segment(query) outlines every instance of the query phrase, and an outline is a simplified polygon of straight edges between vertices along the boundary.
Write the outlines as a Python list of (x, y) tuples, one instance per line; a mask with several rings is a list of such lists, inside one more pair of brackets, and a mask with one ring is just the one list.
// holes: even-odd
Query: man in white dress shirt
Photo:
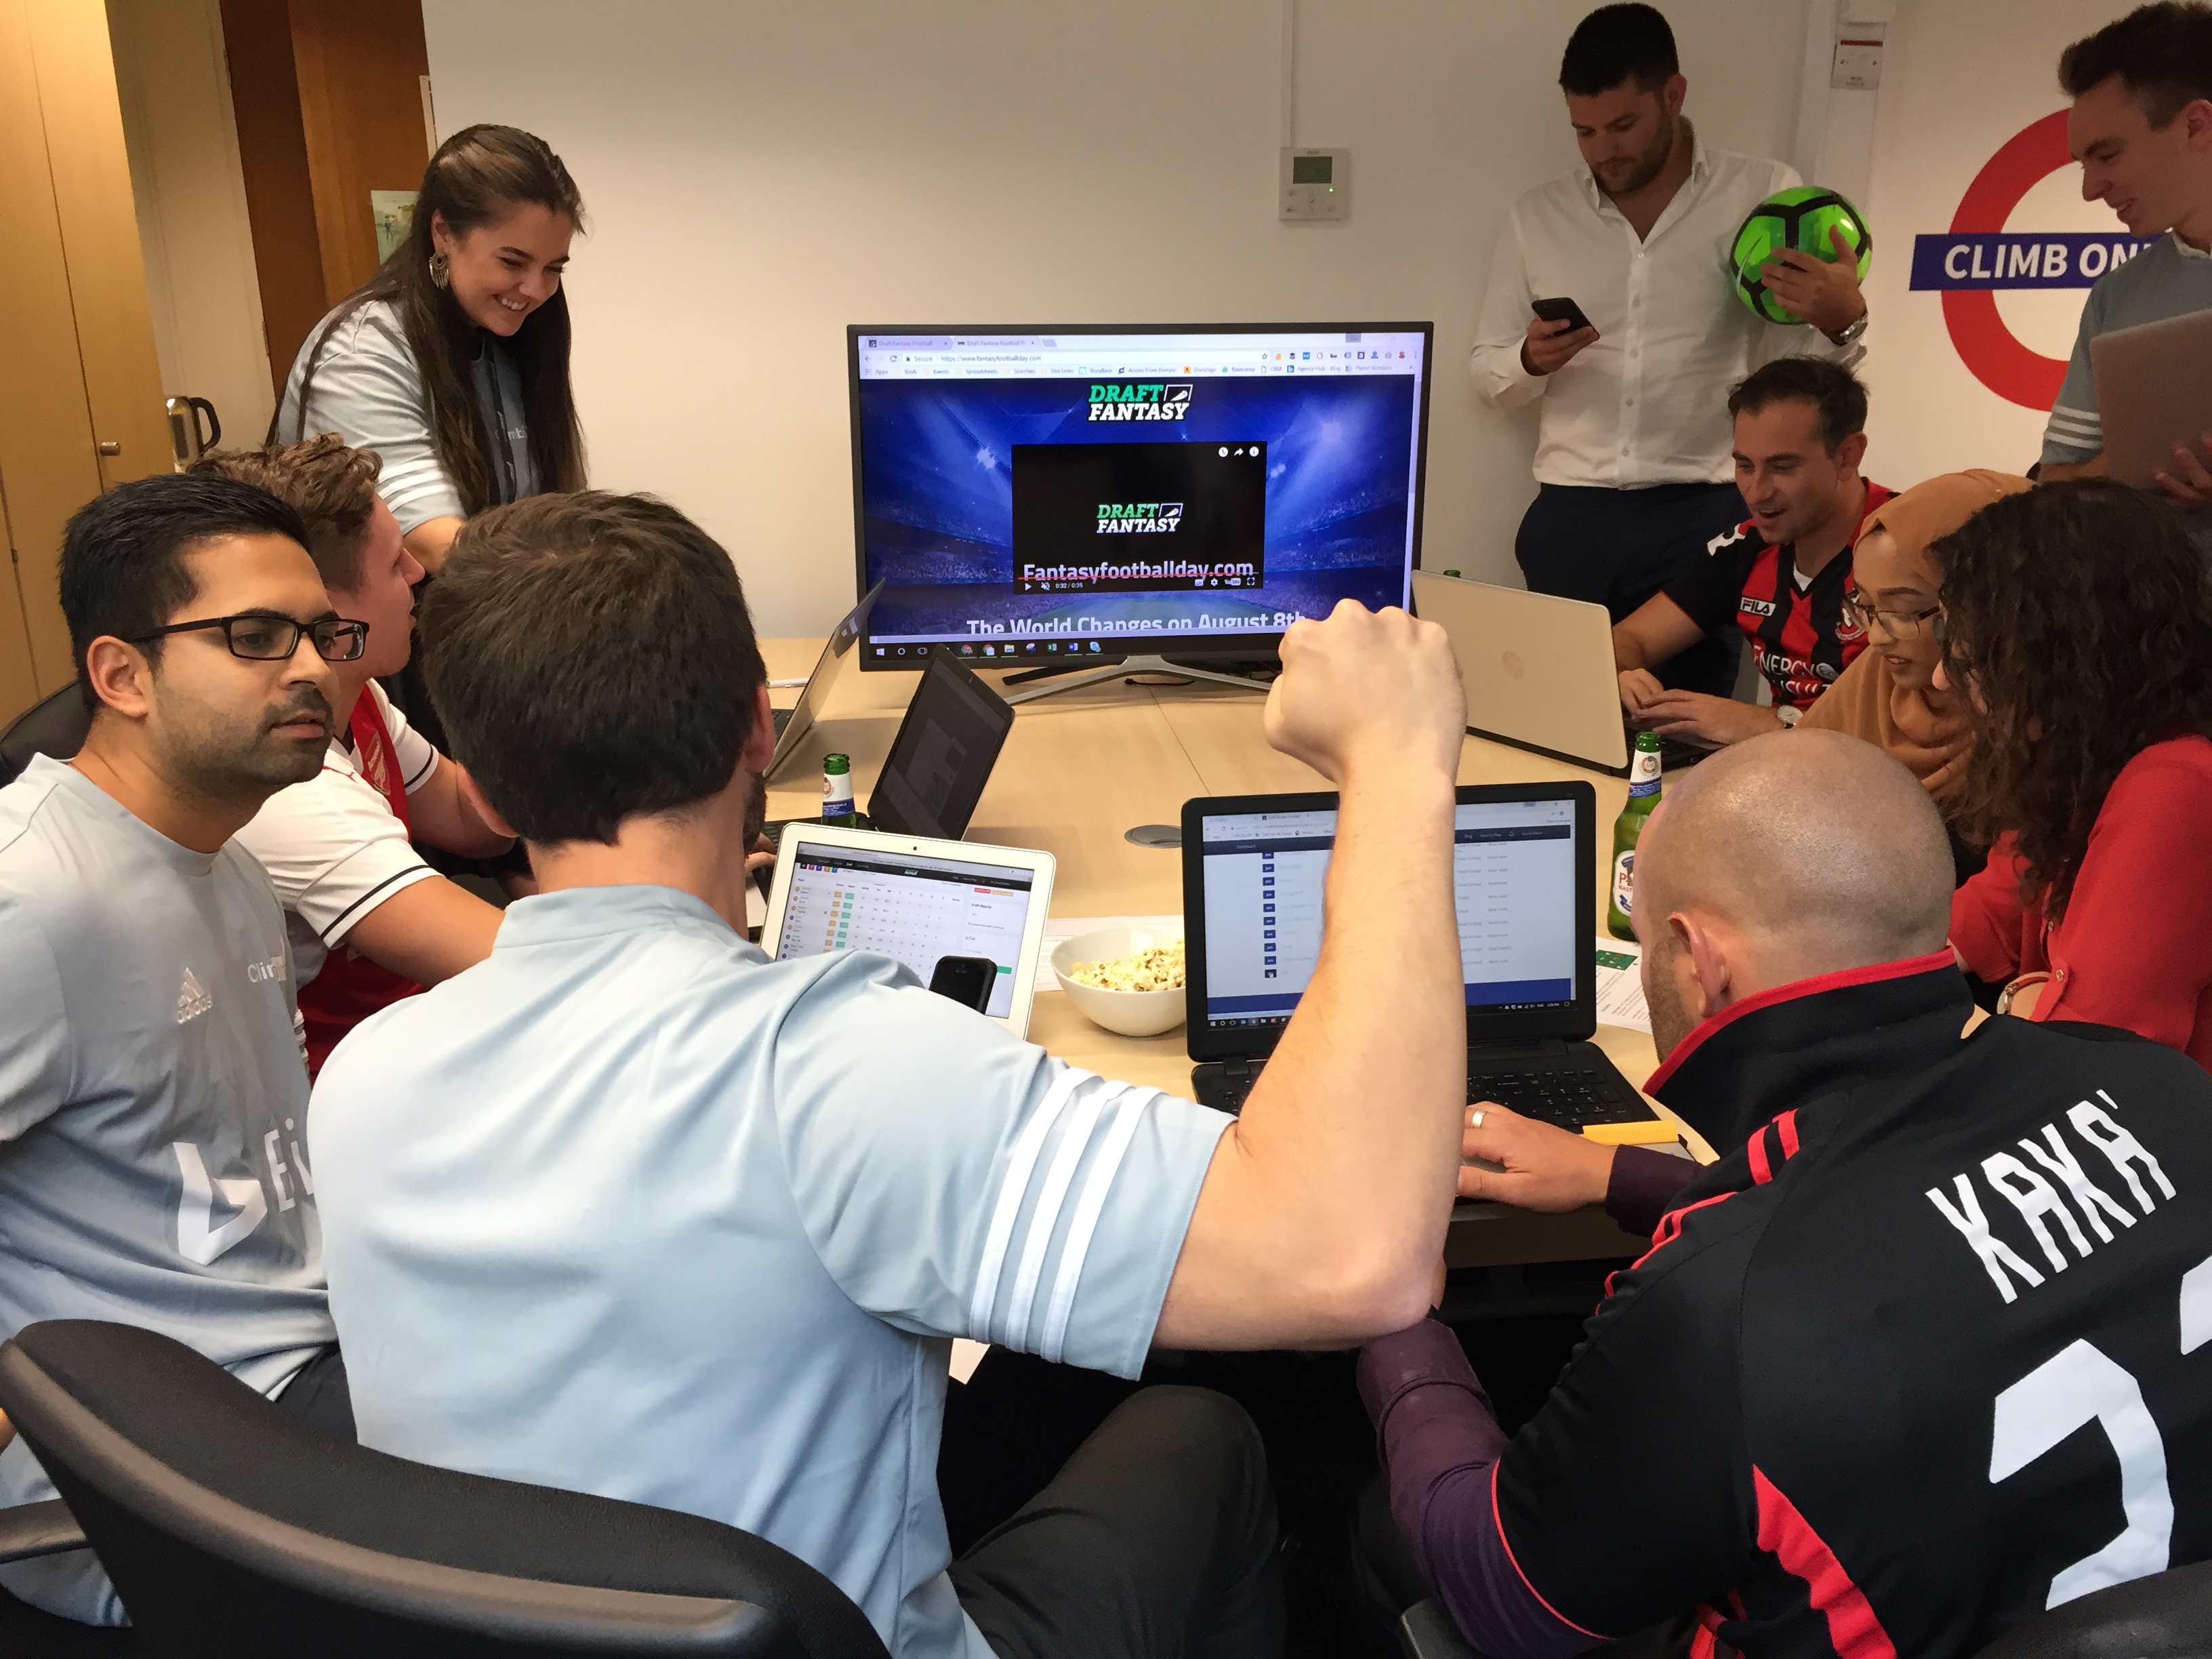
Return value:
[[(1559, 77), (1584, 166), (1528, 192), (1514, 205), (1498, 245), (1470, 365), (1480, 396), (1500, 409), (1542, 400), (1534, 470), (1540, 490), (1518, 529), (1516, 555), (1531, 589), (1605, 604), (1617, 623), (1660, 589), (1686, 558), (1747, 516), (1733, 480), (1727, 390), (1764, 362), (1786, 355), (1820, 355), (1848, 366), (1858, 360), (1868, 311), (1851, 263), (1787, 251), (1762, 270), (1769, 290), (1806, 325), (1764, 323), (1735, 295), (1729, 251), (1740, 226), (1759, 200), (1802, 182), (1786, 164), (1718, 151), (1700, 142), (1682, 112), (1686, 89), (1667, 20), (1649, 4), (1605, 5), (1582, 20), (1567, 44)], [(1736, 641), (1716, 637), (1669, 661), (1661, 677), (1665, 684), (1726, 696), (1734, 683)], [(1544, 298), (1572, 298), (1591, 327), (1537, 319), (1531, 303)]]

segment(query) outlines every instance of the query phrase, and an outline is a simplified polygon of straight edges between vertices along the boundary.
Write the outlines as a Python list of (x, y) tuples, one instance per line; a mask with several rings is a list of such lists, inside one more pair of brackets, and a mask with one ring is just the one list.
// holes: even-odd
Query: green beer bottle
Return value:
[(1613, 839), (1612, 893), (1607, 918), (1608, 931), (1619, 939), (1634, 939), (1630, 914), (1632, 903), (1632, 882), (1636, 848), (1644, 825), (1661, 799), (1660, 739), (1655, 732), (1639, 732), (1635, 738), (1627, 803), (1616, 821)]
[(822, 820), (826, 824), (855, 825), (856, 818), (849, 761), (848, 755), (833, 752), (824, 756)]

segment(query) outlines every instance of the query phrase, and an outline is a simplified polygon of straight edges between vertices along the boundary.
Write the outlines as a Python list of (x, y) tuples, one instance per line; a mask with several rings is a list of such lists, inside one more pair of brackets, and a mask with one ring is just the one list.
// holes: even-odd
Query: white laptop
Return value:
[(1018, 1037), (1026, 1035), (1055, 870), (1054, 855), (1040, 851), (930, 839), (793, 821), (784, 830), (760, 939), (771, 959), (791, 959), (842, 950), (865, 950), (892, 957), (910, 967), (921, 981), (996, 1019)]
[(778, 741), (762, 777), (771, 777), (794, 756), (826, 703), (829, 693), (864, 629), (870, 612), (885, 585), (880, 581), (872, 587), (842, 620), (830, 635), (799, 699), (793, 709), (771, 711)]
[(1469, 731), (1575, 763), (1622, 773), (1630, 758), (1613, 653), (1610, 617), (1602, 605), (1417, 570), (1412, 576), (1415, 613), (1446, 629), (1465, 684)]

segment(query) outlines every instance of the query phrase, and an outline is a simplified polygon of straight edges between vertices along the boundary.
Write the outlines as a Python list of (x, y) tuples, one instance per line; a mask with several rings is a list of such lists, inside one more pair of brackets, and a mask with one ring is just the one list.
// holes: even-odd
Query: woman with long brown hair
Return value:
[(410, 552), (434, 574), (463, 519), (488, 507), (544, 491), (574, 491), (585, 484), (584, 448), (569, 386), (570, 320), (562, 280), (584, 209), (574, 180), (545, 141), (514, 127), (476, 125), (445, 141), (425, 168), (410, 239), (308, 334), (290, 374), (270, 436), (293, 442), (328, 431), (382, 458), (380, 492), (399, 520)]
[(2212, 828), (2212, 585), (2172, 510), (2144, 493), (2102, 479), (2050, 484), (1994, 502), (1930, 549), (1943, 572), (1944, 680), (1966, 692), (1976, 709), (1974, 742), (1960, 807), (1965, 829), (1996, 842), (1984, 870), (1958, 890), (1953, 906), (1951, 940), (1966, 969), (1987, 981), (2037, 986), (2030, 1017), (2121, 1026), (2185, 1052), (2212, 1070), (2212, 867), (2204, 853)]

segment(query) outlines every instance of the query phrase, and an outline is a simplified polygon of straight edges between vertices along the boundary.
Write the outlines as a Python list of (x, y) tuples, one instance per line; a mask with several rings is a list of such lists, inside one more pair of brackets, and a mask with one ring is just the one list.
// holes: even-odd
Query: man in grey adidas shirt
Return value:
[[(307, 1093), (283, 915), (265, 873), (231, 838), (272, 793), (317, 773), (330, 738), (336, 681), (329, 659), (359, 649), (356, 627), (334, 617), (294, 511), (263, 490), (224, 478), (164, 476), (125, 484), (94, 501), (68, 526), (61, 568), (62, 600), (93, 719), (84, 748), (69, 765), (40, 757), (0, 793), (0, 1337), (41, 1319), (89, 1318), (137, 1324), (176, 1338), (335, 1432), (349, 1433), (322, 1272), (313, 1177), (305, 1152)], [(25, 1601), (89, 1623), (124, 1622), (113, 1590), (88, 1551), (0, 1567), (0, 1583)], [(0, 1506), (54, 1496), (26, 1443), (0, 1451)]]
[[(2039, 477), (2047, 480), (2104, 473), (2104, 440), (2089, 343), (2103, 333), (2212, 308), (2212, 5), (2166, 2), (2143, 7), (2069, 47), (2060, 58), (2060, 84), (2075, 100), (2069, 118), (2069, 145), (2082, 165), (2084, 198), (2107, 202), (2134, 236), (2160, 239), (2099, 279), (2085, 301), (2077, 341), (2046, 428)], [(2204, 453), (2180, 447), (2158, 485), (2178, 508), (2199, 552), (2212, 559), (2212, 473)], [(2212, 452), (2212, 432), (2201, 441)]]

